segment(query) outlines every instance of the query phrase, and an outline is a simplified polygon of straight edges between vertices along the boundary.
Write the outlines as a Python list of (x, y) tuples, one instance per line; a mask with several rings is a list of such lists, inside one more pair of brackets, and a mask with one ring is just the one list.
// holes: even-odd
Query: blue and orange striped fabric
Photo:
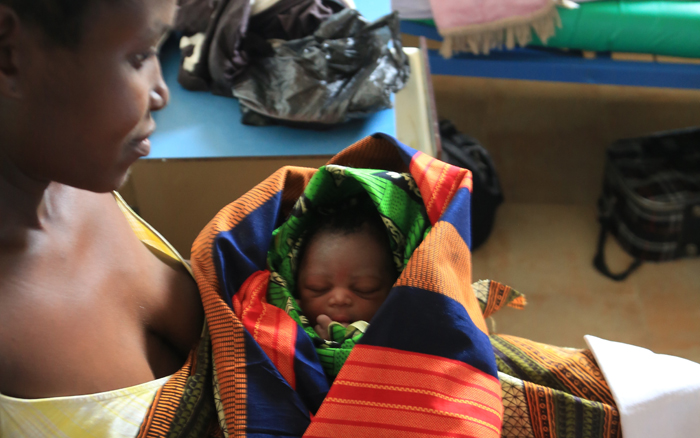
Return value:
[(360, 141), (334, 157), (329, 164), (411, 173), (419, 187), (432, 228), (411, 258), (364, 336), (354, 348), (330, 388), (309, 336), (285, 311), (267, 302), (266, 295), (270, 274), (265, 263), (273, 231), (287, 216), (316, 170), (291, 167), (282, 168), (218, 214), (201, 233), (192, 247), (193, 272), (201, 291), (210, 335), (213, 357), (214, 383), (220, 422), (227, 436), (386, 437), (495, 437), (500, 436), (503, 410), (495, 360), (482, 312), (471, 286), (470, 220), (471, 172), (449, 165), (407, 147), (388, 136), (378, 134)]

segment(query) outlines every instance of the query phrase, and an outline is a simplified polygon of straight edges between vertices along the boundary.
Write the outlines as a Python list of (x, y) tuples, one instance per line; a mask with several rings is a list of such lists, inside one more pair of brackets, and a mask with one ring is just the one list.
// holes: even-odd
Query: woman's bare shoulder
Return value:
[(186, 351), (197, 340), (203, 319), (196, 286), (187, 272), (175, 270), (152, 255), (136, 237), (111, 194), (75, 193), (65, 196), (61, 219), (47, 227), (42, 235), (32, 236), (24, 247), (0, 249), (0, 379), (0, 393), (28, 398), (91, 393), (132, 386), (175, 371), (182, 365)]

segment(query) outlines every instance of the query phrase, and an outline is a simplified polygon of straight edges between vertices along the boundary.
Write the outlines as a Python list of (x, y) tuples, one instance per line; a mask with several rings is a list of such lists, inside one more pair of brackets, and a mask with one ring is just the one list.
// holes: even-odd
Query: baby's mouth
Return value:
[(337, 315), (331, 317), (332, 321), (337, 322), (342, 324), (346, 324), (346, 325), (352, 322), (351, 318), (345, 315)]

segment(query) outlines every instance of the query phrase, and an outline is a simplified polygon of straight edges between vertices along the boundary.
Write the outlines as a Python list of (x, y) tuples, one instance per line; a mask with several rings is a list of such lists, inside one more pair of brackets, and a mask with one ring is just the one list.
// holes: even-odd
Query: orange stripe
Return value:
[[(381, 347), (362, 345), (357, 345), (353, 349), (347, 362), (360, 364), (364, 366), (381, 365), (388, 365), (396, 370), (403, 369), (407, 371), (413, 370), (431, 375), (439, 376), (446, 381), (434, 380), (429, 380), (430, 385), (426, 386), (437, 391), (442, 391), (441, 386), (446, 385), (450, 388), (453, 388), (448, 382), (457, 383), (461, 386), (466, 385), (472, 385), (480, 387), (494, 395), (500, 401), (501, 392), (499, 379), (482, 372), (474, 367), (463, 362), (436, 356)], [(373, 383), (404, 384), (408, 380), (402, 379), (394, 379), (391, 372), (379, 374), (367, 373), (367, 377), (371, 377)], [(357, 380), (346, 375), (344, 366), (336, 379), (353, 381)], [(379, 377), (385, 379), (380, 381)]]
[(194, 348), (190, 353), (184, 366), (173, 375), (164, 386), (159, 389), (146, 417), (140, 427), (138, 438), (146, 438), (165, 437), (174, 419), (177, 410), (185, 392), (186, 381), (191, 372), (193, 359), (197, 353), (198, 348)]
[(473, 190), (473, 175), (471, 171), (468, 171), (468, 175), (466, 177), (462, 178), (459, 188), (464, 188), (468, 189), (472, 194)]
[(364, 405), (368, 403), (372, 406), (390, 406), (397, 409), (426, 412), (465, 419), (469, 421), (473, 421), (498, 430), (502, 421), (500, 414), (496, 411), (481, 404), (463, 400), (459, 402), (451, 401), (459, 399), (433, 396), (430, 391), (412, 392), (394, 390), (392, 386), (386, 385), (374, 387), (356, 387), (348, 385), (341, 385), (329, 396), (328, 400), (335, 400), (343, 403)]
[[(432, 388), (421, 388), (393, 385), (382, 385), (366, 382), (340, 381), (335, 379), (334, 385), (348, 386), (353, 387), (385, 390), (389, 391), (389, 390), (401, 393), (429, 395), (436, 398), (454, 403), (458, 403), (473, 406), (490, 412), (500, 419), (502, 414), (483, 403), (464, 398), (459, 398), (453, 397), (447, 394), (432, 390)], [(470, 391), (469, 396), (473, 395)], [(470, 385), (464, 385), (467, 386), (473, 387)]]
[[(328, 435), (311, 435), (326, 429), (332, 434), (336, 428), (335, 433), (343, 433), (344, 427), (356, 428), (360, 427), (379, 429), (373, 434), (357, 434), (353, 436), (383, 436), (394, 433), (403, 438), (408, 434), (412, 437), (433, 436), (441, 436), (461, 438), (467, 438), (484, 436), (479, 434), (484, 429), (476, 426), (473, 431), (465, 428), (461, 421), (429, 414), (420, 414), (397, 412), (390, 415), (378, 415), (375, 410), (362, 407), (344, 406), (336, 405), (331, 408), (342, 412), (334, 418), (321, 418), (311, 425), (304, 437), (309, 438), (316, 436), (330, 436)], [(408, 425), (415, 422), (419, 427), (412, 427)], [(346, 414), (347, 418), (343, 419), (341, 414)]]
[(522, 311), (527, 304), (527, 301), (525, 296), (518, 296), (520, 297), (516, 298), (509, 303), (508, 302), (508, 306)]
[(402, 158), (396, 147), (388, 141), (372, 137), (366, 137), (345, 149), (331, 159), (327, 164), (334, 164), (360, 168), (390, 169), (400, 173), (408, 171), (408, 167)]
[(511, 289), (510, 287), (502, 284), (495, 281), (491, 281), (488, 294), (488, 301), (486, 306), (483, 312), (484, 317), (488, 317), (504, 306), (505, 301), (510, 293)]
[(332, 397), (329, 394), (324, 401), (324, 403), (332, 404), (335, 403), (345, 405), (352, 405), (386, 409), (395, 411), (418, 412), (432, 414), (450, 418), (456, 418), (468, 422), (477, 424), (490, 429), (498, 435), (500, 434), (500, 427), (494, 425), (475, 416), (472, 416), (420, 406), (410, 405), (411, 404), (386, 403), (362, 400), (351, 400)]
[(374, 406), (343, 403), (339, 403), (331, 398), (326, 400), (304, 436), (347, 437), (365, 436), (392, 437), (404, 438), (408, 436), (451, 436), (484, 437), (495, 438), (500, 436), (499, 431), (494, 430), (492, 426), (456, 417), (428, 411), (398, 409), (388, 406)]
[(440, 214), (441, 206), (435, 206), (436, 196), (436, 190), (444, 176), (445, 167), (442, 163), (436, 160), (432, 160), (426, 170), (425, 175), (420, 186), (419, 185), (421, 193), (425, 193), (429, 196), (425, 203), (426, 209), (432, 223), (434, 224), (439, 220)]
[(488, 330), (478, 301), (472, 289), (471, 282), (471, 253), (468, 247), (452, 224), (442, 221), (434, 225), (422, 243), (414, 252), (404, 270), (394, 286), (410, 286), (445, 295), (457, 301), (464, 306), (472, 321), (483, 333), (488, 334)]
[(568, 388), (572, 395), (614, 406), (614, 401), (608, 385), (594, 360), (588, 350), (572, 350), (540, 343), (512, 336), (501, 335), (502, 339), (513, 345), (534, 361), (547, 369)]
[(500, 396), (500, 383), (495, 377), (490, 376), (463, 362), (429, 355), (373, 346), (356, 345), (342, 368), (317, 416), (328, 418), (325, 408), (329, 402), (367, 406), (372, 408), (399, 410), (457, 418), (469, 422), (475, 422), (488, 429), (500, 431), (503, 408)]
[[(410, 166), (410, 173), (413, 175), (417, 185), (420, 187), (425, 183), (427, 175), (430, 169), (431, 165), (436, 159), (425, 154), (421, 152), (419, 152), (413, 156)], [(431, 192), (426, 192), (427, 195)]]
[(527, 400), (529, 415), (534, 436), (544, 438), (556, 437), (555, 432), (556, 425), (554, 416), (553, 393), (551, 389), (525, 381), (524, 384), (524, 390)]
[[(378, 385), (387, 385), (403, 383), (407, 381), (416, 381), (416, 390), (426, 390), (437, 389), (445, 395), (468, 398), (484, 406), (490, 406), (493, 410), (500, 409), (500, 397), (491, 388), (479, 385), (469, 381), (438, 372), (416, 368), (410, 368), (393, 365), (368, 364), (360, 362), (351, 361), (344, 364), (350, 369), (343, 377), (359, 383), (379, 382)], [(369, 373), (378, 374), (376, 378), (366, 379)]]

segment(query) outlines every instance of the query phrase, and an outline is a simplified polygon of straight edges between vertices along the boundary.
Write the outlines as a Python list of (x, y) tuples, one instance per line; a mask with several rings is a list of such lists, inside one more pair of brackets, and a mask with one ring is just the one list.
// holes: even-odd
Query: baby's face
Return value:
[(315, 235), (307, 248), (299, 269), (298, 282), (301, 309), (312, 325), (316, 324), (316, 320), (319, 315), (327, 315), (334, 321), (342, 323), (350, 323), (360, 320), (369, 322), (387, 297), (394, 281), (391, 268), (387, 261), (387, 251), (373, 234), (365, 229), (351, 234), (337, 234), (327, 231), (321, 231)]

